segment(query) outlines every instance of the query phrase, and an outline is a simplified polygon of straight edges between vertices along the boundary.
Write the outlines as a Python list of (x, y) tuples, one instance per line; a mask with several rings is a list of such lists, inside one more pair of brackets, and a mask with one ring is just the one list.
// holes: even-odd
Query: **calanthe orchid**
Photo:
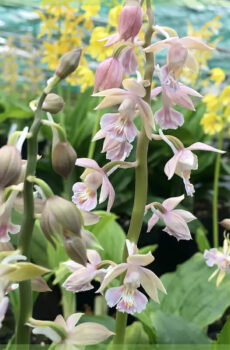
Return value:
[(201, 50), (208, 51), (213, 49), (199, 39), (199, 38), (191, 36), (187, 36), (182, 38), (177, 37), (173, 37), (163, 40), (157, 42), (144, 49), (145, 52), (152, 52), (156, 53), (164, 49), (168, 48), (167, 61), (167, 65), (170, 71), (172, 71), (175, 75), (177, 79), (180, 74), (184, 65), (185, 65), (193, 71), (197, 71), (198, 65), (196, 59), (194, 55), (190, 50)]
[(152, 111), (148, 103), (147, 103), (142, 99), (146, 96), (146, 91), (142, 84), (135, 80), (136, 79), (126, 79), (122, 82), (124, 89), (119, 89), (117, 88), (105, 90), (98, 93), (94, 94), (94, 96), (105, 97), (102, 101), (96, 108), (97, 109), (107, 108), (108, 107), (119, 104), (128, 99), (129, 103), (129, 109), (133, 109), (133, 111), (137, 107), (142, 118), (142, 120), (145, 130), (147, 137), (151, 138), (152, 129), (154, 128), (154, 120), (153, 116)]
[(206, 264), (210, 267), (214, 267), (212, 266), (217, 265), (217, 269), (214, 272), (209, 278), (209, 281), (213, 278), (218, 274), (216, 282), (216, 285), (219, 286), (225, 276), (226, 272), (230, 273), (230, 243), (229, 236), (226, 236), (224, 240), (223, 247), (222, 251), (219, 251), (219, 250), (215, 248), (211, 248), (210, 250), (205, 250), (204, 255), (205, 260), (206, 258)]
[(94, 279), (98, 276), (103, 277), (105, 273), (104, 269), (97, 267), (101, 262), (101, 258), (99, 254), (95, 250), (87, 249), (87, 256), (89, 263), (85, 266), (77, 263), (71, 260), (63, 263), (72, 273), (66, 280), (63, 284), (63, 287), (68, 290), (77, 293), (83, 291), (89, 290), (94, 288), (91, 283), (93, 279)]
[(123, 67), (120, 61), (116, 57), (112, 57), (108, 58), (99, 64), (96, 71), (95, 78), (94, 92), (96, 92), (98, 89), (103, 90), (111, 88), (115, 88), (120, 87), (121, 84), (123, 79)]
[(157, 202), (150, 203), (146, 206), (146, 210), (151, 209), (153, 213), (152, 217), (149, 219), (147, 232), (150, 232), (153, 227), (158, 221), (160, 218), (163, 222), (167, 226), (162, 230), (173, 236), (178, 240), (188, 240), (192, 239), (189, 228), (187, 223), (197, 218), (194, 215), (187, 211), (180, 209), (173, 209), (184, 199), (184, 195), (181, 196), (168, 198), (161, 204)]
[(82, 174), (81, 178), (85, 181), (83, 182), (78, 182), (74, 184), (73, 189), (74, 194), (72, 200), (79, 208), (84, 210), (89, 211), (95, 208), (97, 204), (97, 190), (100, 185), (102, 186), (99, 200), (99, 204), (103, 202), (108, 198), (107, 211), (110, 211), (114, 201), (115, 195), (114, 189), (109, 180), (107, 175), (102, 168), (100, 168), (96, 161), (86, 158), (80, 158), (76, 160), (76, 165), (81, 167), (85, 167), (86, 171)]
[(151, 97), (155, 97), (160, 93), (162, 93), (162, 103), (163, 107), (155, 113), (155, 119), (162, 129), (176, 129), (184, 123), (184, 118), (183, 114), (175, 110), (173, 107), (176, 104), (187, 109), (191, 110), (195, 110), (193, 103), (191, 99), (188, 95), (195, 96), (201, 98), (202, 96), (197, 92), (191, 88), (184, 85), (176, 80), (169, 74), (169, 70), (167, 66), (163, 66), (162, 68), (158, 68), (158, 72), (161, 84), (161, 87), (157, 87), (153, 89), (151, 93)]
[[(134, 0), (128, 0), (125, 5), (122, 9), (119, 17), (118, 28), (118, 33), (113, 34), (103, 39), (103, 40), (107, 40), (105, 46), (110, 46), (116, 43), (121, 40), (126, 41), (133, 41), (139, 32), (141, 28), (142, 24), (142, 7), (140, 6), (138, 1)], [(130, 6), (129, 4), (130, 1)]]
[(190, 182), (190, 178), (191, 170), (195, 170), (198, 169), (198, 159), (196, 155), (191, 151), (196, 150), (201, 150), (214, 152), (221, 153), (226, 153), (223, 151), (215, 148), (206, 144), (199, 142), (197, 142), (186, 148), (185, 148), (181, 142), (179, 142), (180, 147), (176, 148), (161, 132), (162, 137), (168, 144), (171, 148), (174, 153), (174, 155), (166, 164), (164, 169), (165, 173), (170, 180), (175, 173), (183, 179), (184, 184), (187, 195), (192, 196), (195, 191), (193, 186)]
[(122, 263), (110, 269), (107, 273), (98, 291), (102, 293), (108, 284), (114, 279), (125, 272), (126, 272), (123, 286), (118, 287), (114, 287), (107, 290), (105, 294), (105, 297), (109, 306), (112, 307), (116, 305), (118, 310), (132, 314), (135, 312), (140, 312), (145, 309), (147, 301), (145, 295), (137, 290), (141, 285), (148, 295), (157, 302), (159, 302), (158, 295), (158, 289), (165, 293), (167, 293), (160, 279), (151, 271), (144, 267), (154, 261), (154, 258), (150, 252), (147, 254), (139, 254), (136, 245), (128, 240), (126, 240), (126, 244), (128, 252), (127, 263)]
[(3, 297), (0, 301), (0, 328), (2, 327), (2, 323), (5, 317), (6, 312), (9, 304), (9, 298), (7, 297)]
[(76, 313), (69, 316), (66, 321), (64, 319), (62, 315), (58, 315), (53, 322), (49, 321), (41, 321), (30, 318), (28, 324), (31, 327), (33, 327), (32, 334), (40, 334), (44, 335), (48, 338), (53, 342), (59, 344), (71, 344), (76, 346), (91, 345), (97, 344), (103, 341), (115, 333), (108, 330), (107, 328), (100, 324), (92, 322), (85, 322), (80, 324), (76, 326), (80, 319), (84, 315), (81, 313)]
[[(0, 212), (0, 242), (7, 242), (11, 239), (10, 238), (8, 233), (15, 234), (17, 234), (20, 230), (20, 226), (16, 225), (11, 222), (11, 214), (14, 204), (14, 203), (19, 192), (20, 191), (16, 189), (11, 192), (9, 196), (5, 202), (2, 202), (2, 198), (1, 199)], [(1, 194), (1, 198), (3, 195), (4, 194)], [(21, 188), (19, 184), (18, 186)]]

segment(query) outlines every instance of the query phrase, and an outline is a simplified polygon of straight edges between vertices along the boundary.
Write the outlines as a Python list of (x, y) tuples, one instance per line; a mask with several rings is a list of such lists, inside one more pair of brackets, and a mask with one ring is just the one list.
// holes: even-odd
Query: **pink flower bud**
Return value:
[(75, 162), (77, 158), (77, 155), (71, 144), (67, 141), (63, 142), (59, 142), (53, 147), (52, 154), (52, 165), (55, 172), (64, 177), (67, 178), (73, 169), (75, 165)]
[(120, 14), (118, 27), (119, 33), (122, 39), (127, 40), (131, 38), (133, 39), (139, 32), (141, 28), (142, 24), (142, 10), (141, 6), (136, 6), (132, 5), (130, 6), (124, 6)]
[(21, 172), (22, 162), (20, 153), (16, 147), (12, 145), (6, 145), (0, 148), (0, 187), (6, 187), (15, 184), (19, 178)]
[(100, 63), (96, 71), (95, 80), (94, 92), (98, 90), (99, 89), (103, 90), (112, 88), (116, 88), (120, 87), (121, 84), (123, 79), (123, 69), (122, 65), (118, 59), (114, 57), (111, 57)]

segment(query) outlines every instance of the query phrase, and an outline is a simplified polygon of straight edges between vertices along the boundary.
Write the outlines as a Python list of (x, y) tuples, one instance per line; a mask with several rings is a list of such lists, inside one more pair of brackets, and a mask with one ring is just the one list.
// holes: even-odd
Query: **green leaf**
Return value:
[(94, 233), (98, 240), (100, 244), (104, 250), (100, 250), (100, 255), (103, 260), (111, 260), (117, 263), (120, 263), (122, 259), (122, 255), (125, 243), (125, 234), (123, 230), (119, 224), (115, 221), (117, 217), (114, 214), (110, 213), (109, 214), (103, 211), (97, 211), (96, 214), (100, 215), (100, 219), (98, 223), (87, 228), (90, 232)]
[(149, 312), (147, 318), (145, 317), (142, 319), (142, 317), (145, 312), (142, 313), (137, 317), (145, 323), (148, 327), (152, 326), (156, 329), (157, 343), (160, 344), (208, 344), (212, 341), (206, 336), (204, 331), (198, 326), (183, 319), (181, 316), (169, 313), (164, 312), (160, 310)]
[(199, 250), (202, 254), (205, 250), (205, 249), (209, 250), (210, 249), (210, 245), (208, 240), (206, 236), (206, 231), (204, 231), (204, 229), (200, 227), (200, 228), (197, 229), (195, 235), (195, 239)]
[(217, 337), (217, 344), (230, 344), (230, 316), (228, 316), (227, 320), (224, 325), (220, 333)]
[(143, 326), (141, 322), (134, 322), (134, 323), (126, 328), (125, 340), (125, 344), (133, 344), (132, 350), (136, 349), (136, 346), (134, 345), (137, 345), (137, 349), (139, 348), (138, 344), (150, 344), (149, 338), (146, 332), (145, 331)]
[(140, 254), (146, 254), (150, 252), (152, 253), (158, 248), (158, 244), (153, 244), (155, 245), (150, 245), (140, 248), (139, 251)]

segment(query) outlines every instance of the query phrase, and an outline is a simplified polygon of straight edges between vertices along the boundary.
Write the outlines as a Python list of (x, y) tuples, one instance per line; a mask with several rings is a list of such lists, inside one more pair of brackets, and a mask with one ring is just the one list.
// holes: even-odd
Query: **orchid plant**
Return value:
[[(160, 219), (165, 225), (163, 231), (179, 240), (192, 240), (188, 223), (197, 218), (185, 209), (175, 209), (186, 196), (193, 196), (195, 190), (190, 181), (191, 171), (198, 169), (198, 157), (192, 152), (198, 150), (223, 153), (223, 151), (201, 142), (196, 142), (186, 148), (176, 136), (170, 135), (170, 130), (179, 128), (184, 122), (183, 114), (175, 109), (176, 105), (189, 110), (195, 109), (192, 97), (198, 98), (202, 97), (198, 92), (180, 82), (180, 77), (185, 66), (195, 72), (198, 66), (192, 50), (209, 52), (211, 48), (200, 39), (190, 36), (179, 38), (178, 34), (170, 28), (155, 25), (151, 1), (126, 0), (119, 17), (117, 32), (103, 39), (106, 47), (111, 47), (112, 56), (99, 63), (96, 71), (93, 98), (104, 97), (95, 110), (112, 109), (104, 113), (100, 121), (100, 129), (95, 132), (92, 143), (104, 138), (102, 152), (106, 154), (107, 163), (102, 165), (89, 158), (77, 158), (76, 152), (66, 138), (65, 131), (59, 123), (55, 123), (52, 116), (63, 108), (64, 102), (62, 98), (52, 92), (57, 85), (77, 70), (82, 52), (78, 48), (64, 54), (61, 58), (54, 75), (49, 79), (38, 100), (32, 101), (30, 105), (34, 112), (34, 119), (31, 127), (13, 133), (8, 140), (8, 144), (0, 149), (0, 240), (1, 244), (0, 259), (0, 326), (3, 321), (9, 303), (8, 292), (19, 287), (20, 307), (16, 330), (16, 345), (27, 344), (25, 348), (29, 348), (31, 327), (34, 334), (43, 334), (56, 344), (68, 344), (83, 345), (96, 344), (112, 336), (114, 344), (124, 343), (128, 314), (141, 313), (146, 307), (149, 298), (159, 304), (158, 292), (167, 294), (165, 287), (159, 278), (147, 267), (155, 260), (151, 252), (143, 253), (138, 249), (142, 237), (140, 236), (145, 213), (150, 209), (154, 212), (148, 222), (149, 233)], [(61, 286), (71, 293), (83, 292), (94, 288), (92, 281), (96, 279), (101, 285), (96, 292), (103, 295), (109, 307), (117, 307), (115, 333), (96, 323), (81, 323), (76, 326), (82, 314), (74, 313), (65, 320), (62, 315), (58, 315), (54, 321), (35, 320), (32, 316), (33, 305), (32, 288), (45, 292), (50, 289), (41, 275), (51, 272), (44, 268), (29, 262), (32, 234), (37, 219), (46, 239), (55, 247), (59, 244), (63, 245), (69, 259), (63, 264), (70, 274)], [(123, 254), (123, 261), (119, 264), (111, 260), (103, 260), (95, 247), (95, 236), (84, 228), (100, 220), (100, 215), (91, 211), (99, 204), (107, 201), (107, 213), (112, 210), (116, 195), (110, 175), (121, 168), (135, 168), (135, 183), (133, 208)], [(165, 165), (164, 171), (169, 181), (176, 173), (182, 180), (186, 190), (180, 196), (168, 198), (161, 203), (157, 202), (147, 203), (148, 179), (148, 143), (163, 141), (171, 148), (173, 155)], [(50, 127), (53, 135), (52, 152), (52, 168), (61, 176), (67, 178), (75, 167), (84, 168), (79, 181), (73, 185), (72, 202), (54, 194), (46, 182), (36, 176), (36, 167), (38, 159), (38, 135), (42, 124)], [(217, 264), (221, 275), (223, 270), (229, 269), (229, 243), (225, 243), (224, 253), (220, 253), (215, 249), (205, 253), (209, 266)], [(17, 209), (16, 202), (20, 202), (23, 209), (23, 219), (20, 227), (11, 223), (11, 215), (13, 208)], [(166, 63), (161, 67), (155, 63), (154, 54), (162, 49), (168, 49)], [(163, 106), (154, 114), (151, 105), (161, 92)], [(137, 50), (145, 59), (144, 75), (140, 73), (136, 54)], [(19, 235), (17, 250), (11, 246), (9, 233)], [(28, 150), (27, 160), (22, 159), (21, 148), (26, 139)], [(127, 160), (133, 149), (133, 142), (137, 142), (135, 160), (131, 162)], [(159, 78), (159, 86), (153, 88), (152, 83), (154, 71)], [(145, 32), (144, 41), (138, 36), (143, 27)], [(164, 39), (153, 42), (159, 33)], [(142, 26), (147, 19), (147, 25)], [(116, 286), (112, 283), (116, 280)]]

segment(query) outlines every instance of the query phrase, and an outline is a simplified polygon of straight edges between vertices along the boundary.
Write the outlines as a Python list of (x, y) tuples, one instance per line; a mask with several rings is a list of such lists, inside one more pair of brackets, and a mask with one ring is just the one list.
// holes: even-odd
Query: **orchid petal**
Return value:
[(85, 314), (82, 313), (75, 313), (71, 315), (67, 318), (66, 322), (68, 330), (70, 330), (74, 329), (75, 326), (83, 315)]
[(185, 62), (185, 64), (191, 71), (196, 73), (197, 71), (198, 73), (199, 67), (197, 60), (195, 56), (192, 52), (188, 52), (187, 58)]
[(92, 249), (87, 249), (87, 257), (90, 263), (94, 265), (96, 265), (100, 263), (101, 262), (101, 258), (97, 251)]
[(184, 195), (183, 195), (176, 197), (172, 197), (165, 200), (162, 204), (164, 208), (168, 211), (170, 211), (176, 207), (184, 198)]
[(91, 212), (86, 211), (84, 210), (80, 210), (81, 214), (83, 217), (84, 224), (85, 226), (92, 225), (98, 222), (100, 218), (100, 216)]
[(54, 321), (56, 323), (62, 327), (63, 327), (66, 331), (67, 327), (66, 323), (62, 315), (60, 314), (58, 315), (57, 315)]
[(132, 95), (135, 95), (140, 97), (144, 97), (146, 95), (146, 91), (142, 84), (136, 81), (135, 79), (131, 78), (129, 79), (124, 79), (122, 83), (124, 88), (129, 91)]
[(145, 52), (152, 52), (156, 53), (160, 51), (169, 47), (170, 47), (170, 45), (168, 39), (164, 39), (166, 40), (162, 40), (155, 43), (151, 45), (144, 49)]
[(128, 264), (127, 263), (123, 263), (121, 264), (120, 264), (111, 269), (106, 275), (100, 287), (97, 291), (97, 292), (102, 293), (106, 286), (114, 279), (118, 276), (122, 274), (128, 268)]
[(162, 87), (160, 86), (161, 87), (157, 87), (152, 90), (151, 91), (151, 98), (155, 97), (162, 92)]
[(155, 224), (158, 222), (159, 218), (155, 213), (151, 216), (151, 217), (148, 222), (148, 227), (147, 232), (150, 232)]
[(196, 219), (197, 219), (193, 214), (185, 210), (179, 209), (175, 209), (177, 210), (172, 211), (182, 217), (186, 222), (190, 222)]
[(157, 289), (161, 290), (163, 293), (167, 294), (165, 289), (160, 279), (151, 271), (145, 268), (140, 268), (141, 270), (141, 284), (148, 295), (154, 300), (159, 303), (159, 301)]
[(148, 103), (140, 99), (138, 102), (138, 105), (142, 119), (142, 120), (145, 130), (147, 136), (150, 140), (152, 137), (152, 131), (153, 127), (155, 129), (154, 119), (153, 114), (151, 108)]
[(214, 49), (212, 48), (206, 44), (200, 39), (196, 37), (191, 36), (187, 36), (180, 39), (179, 39), (181, 43), (189, 49), (205, 50), (209, 51)]
[(73, 330), (68, 338), (68, 344), (81, 345), (91, 345), (96, 344), (101, 342), (109, 337), (114, 334), (114, 333), (110, 331), (105, 327), (103, 325), (92, 322), (85, 322), (79, 325)]
[(179, 161), (181, 154), (180, 150), (178, 153), (177, 153), (165, 164), (164, 171), (169, 181), (172, 178), (176, 170), (177, 165)]
[(225, 151), (220, 150), (204, 143), (200, 142), (197, 142), (191, 145), (192, 146), (187, 147), (187, 149), (192, 150), (199, 150), (210, 151), (220, 153), (225, 153)]
[(106, 96), (102, 101), (95, 109), (96, 110), (97, 110), (113, 106), (113, 105), (117, 105), (121, 103), (126, 97), (125, 93), (120, 95), (116, 95)]
[(124, 289), (123, 285), (119, 287), (116, 287), (110, 288), (106, 291), (105, 296), (105, 298), (109, 307), (114, 307), (119, 301), (122, 295)]
[(127, 263), (140, 266), (144, 266), (148, 265), (154, 261), (154, 258), (150, 251), (149, 253), (145, 254), (136, 254), (132, 255), (127, 258)]

